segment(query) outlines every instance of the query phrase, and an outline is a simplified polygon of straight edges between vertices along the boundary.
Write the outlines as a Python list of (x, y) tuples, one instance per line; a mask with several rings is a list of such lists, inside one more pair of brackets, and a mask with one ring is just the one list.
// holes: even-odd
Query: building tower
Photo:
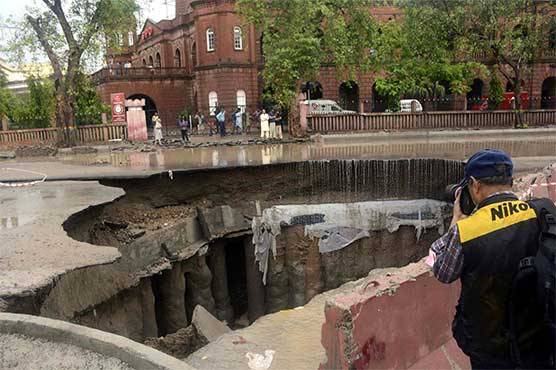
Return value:
[(196, 0), (175, 0), (175, 13), (176, 17), (187, 14), (191, 12), (191, 3)]

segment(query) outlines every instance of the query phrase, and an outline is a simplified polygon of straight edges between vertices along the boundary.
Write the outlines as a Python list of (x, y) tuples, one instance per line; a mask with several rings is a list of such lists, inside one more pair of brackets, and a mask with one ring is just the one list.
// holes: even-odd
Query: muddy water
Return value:
[(439, 158), (463, 160), (481, 148), (496, 148), (506, 150), (512, 157), (521, 158), (541, 157), (552, 158), (556, 157), (556, 138), (525, 138), (521, 140), (502, 139), (488, 140), (475, 138), (473, 141), (421, 140), (405, 140), (365, 143), (353, 143), (347, 142), (331, 144), (319, 144), (315, 143), (256, 146), (225, 146), (205, 148), (165, 150), (148, 153), (112, 153), (64, 157), (60, 159), (63, 163), (93, 166), (110, 166), (141, 171), (158, 169), (165, 170), (226, 167), (258, 165), (315, 160), (340, 159), (389, 159), (412, 158)]

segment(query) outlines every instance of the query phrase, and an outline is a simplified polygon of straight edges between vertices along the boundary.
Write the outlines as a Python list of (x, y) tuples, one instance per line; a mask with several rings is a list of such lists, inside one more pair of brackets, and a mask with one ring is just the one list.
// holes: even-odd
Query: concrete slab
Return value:
[(199, 334), (206, 338), (209, 342), (213, 342), (223, 335), (231, 332), (231, 329), (212, 315), (202, 306), (197, 305), (194, 310), (191, 323), (195, 328)]
[[(26, 354), (36, 359), (44, 359), (43, 365), (50, 363), (57, 366), (49, 367), (41, 366), (38, 368), (51, 370), (84, 368), (89, 369), (118, 369), (117, 365), (124, 365), (121, 369), (186, 370), (194, 370), (184, 363), (163, 353), (141, 344), (120, 336), (73, 324), (62, 321), (33, 316), (14, 314), (0, 313), (0, 344), (2, 341), (2, 337), (8, 335), (16, 335), (20, 338), (21, 344), (39, 344)], [(108, 364), (113, 366), (97, 367), (86, 361), (92, 357), (97, 360), (97, 365)], [(29, 361), (36, 364), (31, 358), (20, 362)], [(86, 367), (79, 366), (80, 363), (85, 363)], [(2, 365), (2, 356), (0, 356), (0, 365)], [(29, 367), (36, 370), (38, 367)], [(40, 350), (49, 351), (45, 353)]]
[(0, 272), (0, 311), (6, 308), (7, 302), (2, 299), (6, 297), (30, 296), (40, 289), (46, 287), (61, 274), (87, 266), (110, 263), (118, 259), (121, 255), (116, 248), (95, 246), (80, 242), (68, 237), (61, 225), (69, 216), (90, 206), (111, 201), (124, 194), (121, 189), (105, 187), (96, 182), (61, 182), (59, 183), (44, 183), (29, 187), (13, 188), (0, 188)]

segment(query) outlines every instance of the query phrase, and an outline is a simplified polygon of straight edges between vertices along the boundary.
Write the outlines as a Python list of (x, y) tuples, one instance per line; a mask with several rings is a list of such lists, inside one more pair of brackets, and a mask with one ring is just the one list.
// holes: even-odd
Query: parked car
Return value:
[(310, 103), (308, 114), (312, 115), (316, 115), (323, 114), (321, 115), (330, 114), (357, 114), (357, 112), (349, 110), (346, 110), (339, 106), (336, 102), (332, 100), (320, 99), (314, 100), (305, 100), (303, 103), (307, 105)]
[[(414, 99), (402, 99), (404, 100), (400, 100), (400, 112), (405, 112), (409, 113), (414, 112), (422, 112), (423, 108), (421, 104), (418, 100)], [(412, 105), (414, 106), (413, 108), (412, 110)]]

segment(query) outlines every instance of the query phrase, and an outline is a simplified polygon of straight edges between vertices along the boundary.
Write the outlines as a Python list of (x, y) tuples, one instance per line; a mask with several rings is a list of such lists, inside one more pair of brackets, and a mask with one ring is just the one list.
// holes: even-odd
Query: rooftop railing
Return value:
[(192, 77), (191, 73), (186, 68), (182, 67), (157, 68), (151, 67), (127, 68), (122, 66), (123, 67), (106, 67), (92, 74), (91, 78), (95, 84), (99, 84), (105, 82), (122, 80), (145, 79), (187, 79)]

